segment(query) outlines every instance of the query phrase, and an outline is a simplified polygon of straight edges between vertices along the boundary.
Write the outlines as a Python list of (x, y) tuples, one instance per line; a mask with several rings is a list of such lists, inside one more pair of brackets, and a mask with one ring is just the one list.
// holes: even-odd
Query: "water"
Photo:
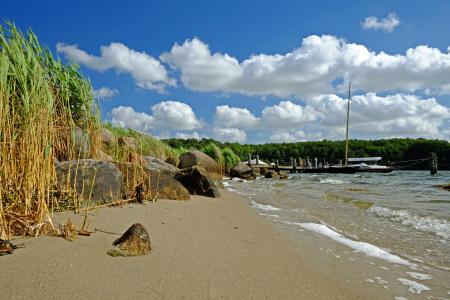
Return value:
[[(389, 261), (399, 263), (403, 260), (408, 265), (424, 270), (434, 270), (433, 276), (450, 279), (450, 192), (438, 188), (450, 182), (450, 172), (440, 172), (432, 177), (428, 171), (396, 171), (387, 174), (376, 173), (338, 174), (294, 174), (287, 180), (276, 180), (260, 178), (254, 181), (241, 182), (235, 181), (227, 181), (228, 187), (240, 193), (259, 214), (276, 224), (278, 228), (287, 232), (304, 230), (317, 232), (335, 241), (345, 244), (354, 250)], [(438, 285), (450, 292), (450, 282), (441, 281)], [(399, 278), (399, 284), (404, 284), (415, 278), (409, 273), (409, 279)]]

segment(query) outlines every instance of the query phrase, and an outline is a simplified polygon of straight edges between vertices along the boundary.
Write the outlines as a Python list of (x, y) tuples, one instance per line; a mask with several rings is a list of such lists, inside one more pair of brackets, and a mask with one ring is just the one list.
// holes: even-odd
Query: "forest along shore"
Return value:
[(450, 172), (440, 172), (432, 177), (428, 171), (395, 171), (387, 174), (292, 174), (288, 180), (269, 181), (261, 178), (257, 180), (240, 182), (235, 179), (224, 182), (227, 188), (242, 195), (259, 215), (272, 223), (274, 227), (300, 243), (310, 243), (316, 247), (316, 251), (335, 259), (339, 266), (363, 262), (367, 266), (354, 273), (355, 280), (370, 282), (380, 290), (398, 288), (403, 289), (402, 298), (413, 299), (417, 292), (422, 297), (449, 298), (450, 286), (450, 263), (449, 259), (450, 229), (448, 191), (437, 188), (450, 180)]
[[(14, 254), (2, 257), (2, 268), (8, 271), (0, 283), (3, 298), (97, 298), (118, 297), (127, 299), (149, 297), (153, 299), (205, 299), (218, 298), (239, 299), (248, 298), (271, 299), (391, 299), (401, 293), (403, 289), (378, 289), (374, 284), (354, 278), (355, 268), (369, 273), (376, 268), (361, 261), (351, 265), (318, 251), (314, 241), (310, 240), (299, 243), (284, 236), (272, 228), (270, 224), (253, 213), (251, 209), (239, 195), (222, 189), (222, 197), (218, 199), (194, 196), (188, 201), (159, 200), (145, 205), (129, 204), (119, 208), (102, 208), (92, 219), (90, 228), (121, 234), (133, 223), (140, 222), (149, 229), (153, 249), (148, 255), (136, 257), (121, 257), (115, 258), (105, 255), (118, 235), (98, 231), (89, 237), (79, 237), (70, 243), (63, 239), (46, 236), (35, 238), (15, 238), (14, 242), (26, 242), (26, 249), (16, 250)], [(76, 224), (82, 224), (84, 216), (65, 213), (54, 214), (54, 221), (65, 221), (70, 216)]]

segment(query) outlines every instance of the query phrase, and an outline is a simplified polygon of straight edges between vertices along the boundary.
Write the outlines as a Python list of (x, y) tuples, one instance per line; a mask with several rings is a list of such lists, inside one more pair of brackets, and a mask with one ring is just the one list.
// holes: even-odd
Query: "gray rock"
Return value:
[(88, 133), (84, 130), (76, 126), (74, 130), (75, 138), (74, 157), (77, 158), (84, 159), (88, 159), (91, 157), (90, 154), (90, 138)]
[(249, 173), (253, 170), (247, 164), (240, 162), (239, 161), (230, 171), (230, 176), (233, 177), (240, 177), (240, 175), (245, 174), (251, 174)]
[(260, 168), (260, 176), (265, 176), (269, 171), (269, 169), (267, 168)]
[(200, 166), (204, 168), (208, 172), (210, 176), (217, 179), (221, 179), (220, 171), (219, 167), (217, 163), (214, 159), (202, 152), (197, 150), (191, 150), (184, 153), (179, 157), (180, 161), (179, 168), (181, 169), (188, 168), (194, 166)]
[(148, 169), (164, 173), (173, 177), (180, 169), (170, 164), (165, 162), (159, 158), (146, 156), (142, 156), (142, 158), (146, 160), (148, 163)]
[(279, 170), (278, 174), (279, 174), (281, 179), (288, 179), (289, 177), (289, 175), (285, 172), (281, 170)]
[(223, 180), (219, 180), (212, 178), (211, 179), (216, 186), (220, 189), (224, 189), (225, 187), (222, 181)]
[(212, 180), (208, 173), (203, 167), (197, 166), (192, 167), (180, 170), (173, 178), (178, 181), (188, 190), (191, 195), (199, 195), (216, 198), (222, 196), (219, 190)]
[(107, 146), (113, 146), (117, 143), (117, 139), (115, 137), (110, 131), (105, 128), (102, 127), (101, 138), (103, 144)]
[(124, 149), (130, 151), (135, 151), (137, 148), (136, 140), (133, 138), (132, 137), (120, 136), (118, 139), (118, 144)]
[(261, 171), (260, 168), (256, 167), (252, 167), (252, 174), (257, 174), (255, 175), (260, 176), (261, 174), (260, 175)]
[[(79, 160), (77, 165), (77, 160), (68, 161), (57, 164), (55, 164), (55, 168), (58, 185), (63, 189), (66, 189), (67, 179), (69, 176), (69, 184), (72, 188), (75, 182), (76, 182), (75, 186), (77, 194), (81, 199), (83, 205), (87, 204), (92, 185), (93, 185), (90, 203), (91, 206), (109, 203), (122, 199), (123, 195), (123, 181), (122, 174), (116, 166), (112, 162), (101, 161), (91, 159)], [(95, 181), (93, 180), (95, 173)], [(69, 172), (69, 166), (70, 168), (70, 175)]]

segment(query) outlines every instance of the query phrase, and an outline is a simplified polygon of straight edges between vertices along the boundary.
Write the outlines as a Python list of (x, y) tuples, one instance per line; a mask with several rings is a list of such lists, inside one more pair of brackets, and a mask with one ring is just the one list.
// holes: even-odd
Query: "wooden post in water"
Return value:
[(251, 167), (252, 167), (251, 158), (251, 153), (248, 153), (248, 166)]
[(278, 174), (279, 168), (279, 162), (280, 161), (276, 160), (276, 168), (275, 169)]
[(298, 165), (302, 170), (303, 166), (302, 158), (298, 158)]
[(293, 166), (293, 173), (296, 173), (297, 169), (297, 161), (294, 157)]
[(433, 175), (437, 174), (437, 158), (435, 153), (431, 152), (430, 155), (430, 161), (429, 163), (430, 167), (430, 171), (431, 175)]
[(256, 155), (256, 165), (259, 165), (259, 155)]
[(295, 173), (296, 166), (295, 168), (296, 163), (295, 159), (293, 159), (292, 164), (292, 169), (290, 169), (290, 173)]
[(317, 168), (318, 166), (318, 159), (316, 158), (314, 158), (314, 168)]
[(339, 160), (339, 165), (342, 166), (342, 160)]
[(289, 166), (293, 166), (293, 157), (290, 157), (290, 159)]

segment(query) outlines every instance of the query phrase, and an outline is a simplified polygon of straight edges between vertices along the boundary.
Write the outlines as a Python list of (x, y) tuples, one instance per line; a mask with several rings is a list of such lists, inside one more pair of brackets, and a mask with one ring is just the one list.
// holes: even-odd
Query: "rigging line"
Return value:
[(403, 166), (395, 166), (398, 168), (404, 168), (415, 165), (420, 163), (421, 162), (417, 162), (409, 165)]
[(402, 163), (407, 162), (422, 161), (428, 160), (431, 158), (423, 158), (425, 159), (411, 160), (405, 161), (391, 162), (394, 163)]

